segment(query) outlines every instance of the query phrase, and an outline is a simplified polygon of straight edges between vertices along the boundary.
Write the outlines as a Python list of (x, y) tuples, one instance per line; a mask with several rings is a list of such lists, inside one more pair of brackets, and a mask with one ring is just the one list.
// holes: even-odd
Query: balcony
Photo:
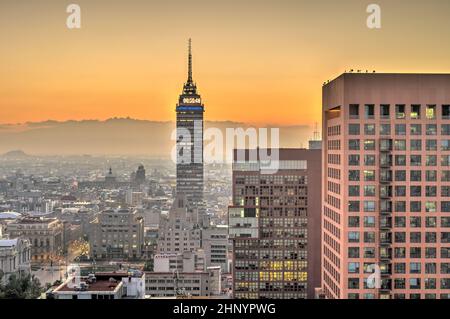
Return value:
[(383, 153), (381, 154), (380, 155), (380, 167), (383, 168), (388, 168), (392, 167), (393, 163), (393, 160), (392, 155)]
[(389, 170), (382, 169), (380, 172), (380, 182), (384, 184), (388, 184), (392, 182), (393, 178), (392, 176), (392, 172), (393, 171)]
[(393, 208), (392, 201), (385, 200), (381, 200), (380, 203), (380, 213), (383, 214), (391, 214), (393, 210)]
[(380, 229), (385, 230), (390, 230), (392, 227), (392, 219), (393, 218), (389, 217), (382, 216), (380, 219)]
[(381, 247), (390, 247), (392, 244), (392, 232), (390, 231), (380, 231), (380, 243)]
[(380, 152), (391, 152), (393, 149), (393, 140), (391, 139), (380, 139)]
[(382, 278), (381, 283), (381, 285), (380, 290), (386, 292), (391, 291), (392, 289), (392, 279)]
[[(380, 289), (380, 298), (382, 299), (390, 299), (390, 293), (392, 290), (392, 288), (388, 286), (381, 286)], [(381, 295), (389, 296), (389, 298), (386, 298), (388, 297), (381, 298)]]
[(386, 248), (380, 247), (380, 257), (381, 261), (390, 261), (392, 258), (392, 248)]
[(380, 291), (380, 293), (379, 298), (382, 299), (392, 299), (392, 297), (390, 293), (391, 292), (385, 291)]
[[(392, 275), (392, 265), (390, 261), (386, 262), (382, 262), (380, 265), (380, 271), (381, 275)], [(390, 247), (389, 249), (391, 249)]]
[(382, 199), (388, 199), (392, 197), (392, 186), (381, 185), (379, 189), (380, 197)]

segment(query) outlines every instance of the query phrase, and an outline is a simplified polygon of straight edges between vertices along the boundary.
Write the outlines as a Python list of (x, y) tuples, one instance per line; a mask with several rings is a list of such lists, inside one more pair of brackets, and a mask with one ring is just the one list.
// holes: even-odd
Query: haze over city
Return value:
[[(159, 309), (176, 316), (245, 315), (292, 317), (292, 309), (306, 310), (299, 299), (450, 299), (450, 51), (448, 19), (450, 4), (447, 0), (381, 0), (374, 4), (364, 0), (232, 0), (228, 1), (200, 0), (76, 0), (0, 1), (0, 37), (4, 38), (0, 59), (0, 299), (111, 300), (108, 309), (119, 299), (149, 300), (143, 313)], [(138, 308), (121, 306), (127, 316)]]
[(70, 30), (65, 27), (67, 3), (55, 0), (29, 1), (1, 1), (0, 37), (7, 41), (0, 54), (0, 123), (14, 123), (97, 119), (104, 120), (115, 117), (129, 117), (143, 120), (160, 121), (173, 121), (174, 105), (186, 73), (185, 52), (188, 37), (193, 39), (195, 81), (200, 85), (204, 101), (208, 104), (207, 120), (240, 122), (259, 125), (313, 125), (321, 119), (321, 84), (346, 70), (357, 69), (384, 72), (450, 72), (449, 48), (447, 23), (450, 4), (447, 0), (421, 1), (417, 0), (377, 1), (383, 10), (382, 29), (369, 31), (366, 26), (366, 1), (350, 0), (341, 1), (327, 0), (315, 1), (283, 0), (217, 1), (193, 0), (187, 5), (185, 1), (147, 1), (141, 0), (119, 1), (76, 1), (81, 7), (81, 29)]

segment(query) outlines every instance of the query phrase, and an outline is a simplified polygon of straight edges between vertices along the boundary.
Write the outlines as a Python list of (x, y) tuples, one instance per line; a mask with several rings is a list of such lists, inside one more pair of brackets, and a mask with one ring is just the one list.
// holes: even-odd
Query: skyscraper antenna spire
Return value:
[(189, 38), (188, 53), (188, 83), (192, 83), (193, 82), (192, 75), (192, 43), (191, 38)]

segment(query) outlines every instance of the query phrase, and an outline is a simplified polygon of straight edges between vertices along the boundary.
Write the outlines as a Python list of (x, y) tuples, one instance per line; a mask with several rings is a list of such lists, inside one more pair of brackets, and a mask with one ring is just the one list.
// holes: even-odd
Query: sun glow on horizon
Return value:
[[(2, 1), (0, 8), (4, 15), (0, 21), (0, 35), (9, 41), (0, 54), (0, 123), (20, 123), (53, 120), (61, 121), (126, 117), (156, 121), (174, 121), (177, 99), (187, 75), (187, 38), (193, 38), (194, 78), (205, 105), (205, 121), (231, 121), (264, 125), (313, 125), (321, 119), (321, 91), (323, 82), (351, 68), (398, 72), (450, 72), (450, 61), (447, 56), (450, 43), (439, 40), (450, 32), (445, 26), (445, 13), (450, 7), (449, 2), (431, 1), (425, 3), (415, 0), (409, 1), (409, 11), (406, 15), (401, 4), (383, 0), (378, 1), (383, 11), (383, 27), (375, 31), (364, 26), (367, 14), (361, 1), (351, 0), (339, 4), (331, 0), (313, 2), (284, 0), (282, 6), (275, 0), (245, 2), (234, 0), (225, 3), (197, 0), (181, 11), (175, 9), (181, 5), (182, 0), (152, 2), (137, 0), (109, 2), (107, 10), (101, 1), (79, 0), (83, 28), (70, 31), (65, 25), (67, 15), (64, 4), (48, 0), (26, 1)], [(432, 46), (440, 50), (428, 50)]]

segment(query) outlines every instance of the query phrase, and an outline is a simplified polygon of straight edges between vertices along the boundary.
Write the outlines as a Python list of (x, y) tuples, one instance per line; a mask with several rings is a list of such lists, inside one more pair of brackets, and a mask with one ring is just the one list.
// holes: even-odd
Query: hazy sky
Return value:
[[(186, 77), (186, 59), (187, 39), (192, 36), (194, 56), (194, 76), (204, 100), (207, 120), (229, 120), (263, 124), (311, 124), (321, 119), (321, 83), (351, 68), (376, 70), (380, 72), (450, 72), (450, 0), (339, 0), (226, 0), (107, 0), (0, 0), (0, 124), (53, 119), (103, 119), (118, 116), (154, 120), (173, 120), (175, 105)], [(80, 4), (82, 12), (82, 29), (69, 31), (66, 26), (66, 6), (71, 3)], [(382, 11), (382, 30), (369, 30), (366, 25), (366, 6), (371, 3), (380, 4)]]

